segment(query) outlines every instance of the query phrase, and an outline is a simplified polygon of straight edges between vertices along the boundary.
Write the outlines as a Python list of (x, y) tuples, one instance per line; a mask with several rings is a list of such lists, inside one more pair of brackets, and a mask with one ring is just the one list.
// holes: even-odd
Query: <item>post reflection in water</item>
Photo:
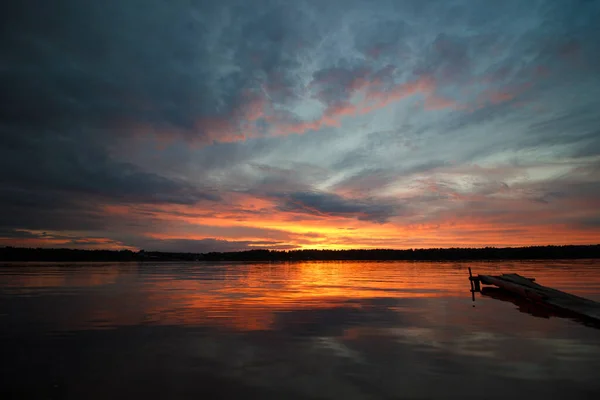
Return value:
[(16, 396), (53, 396), (57, 398), (133, 398), (186, 398), (190, 396), (282, 398), (387, 398), (524, 397), (524, 393), (582, 398), (599, 393), (600, 331), (549, 314), (540, 319), (517, 311), (521, 305), (481, 296), (472, 304), (469, 288), (467, 266), (477, 273), (519, 272), (546, 285), (598, 300), (600, 295), (600, 263), (594, 260), (561, 262), (457, 263), (393, 262), (319, 262), (259, 264), (23, 264), (0, 267), (0, 317), (3, 358), (2, 372), (7, 378), (0, 392)]

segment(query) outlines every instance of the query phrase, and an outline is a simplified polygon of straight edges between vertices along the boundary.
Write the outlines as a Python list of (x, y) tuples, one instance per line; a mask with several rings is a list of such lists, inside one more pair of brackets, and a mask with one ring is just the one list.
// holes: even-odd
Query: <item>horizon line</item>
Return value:
[(90, 248), (49, 247), (36, 247), (6, 246), (0, 247), (0, 250), (7, 249), (32, 250), (57, 250), (80, 251), (90, 251), (121, 252), (128, 251), (134, 253), (138, 253), (142, 252), (149, 253), (169, 253), (192, 254), (227, 253), (240, 253), (258, 251), (281, 252), (304, 252), (308, 251), (331, 252), (373, 251), (396, 251), (400, 252), (405, 251), (434, 250), (473, 250), (496, 249), (522, 249), (541, 248), (564, 247), (591, 247), (600, 246), (600, 242), (595, 244), (562, 244), (540, 245), (516, 246), (486, 246), (464, 247), (418, 247), (398, 249), (399, 248), (363, 248), (341, 249), (321, 249), (317, 248), (311, 249), (300, 248), (294, 249), (278, 249), (260, 248), (240, 250), (224, 251), (212, 251), (202, 252), (180, 251), (147, 250), (145, 249), (133, 250), (125, 248), (119, 249), (100, 248), (96, 249)]

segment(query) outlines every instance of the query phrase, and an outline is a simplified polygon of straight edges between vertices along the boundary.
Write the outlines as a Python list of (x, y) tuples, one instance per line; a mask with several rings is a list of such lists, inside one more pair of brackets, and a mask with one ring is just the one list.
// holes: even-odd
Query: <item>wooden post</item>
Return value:
[(470, 267), (468, 267), (469, 275), (470, 286), (471, 286), (472, 300), (474, 303), (475, 299), (475, 290), (473, 281), (472, 272)]
[(473, 281), (472, 272), (470, 267), (468, 267), (469, 274), (469, 278), (471, 289), (471, 291), (474, 291), (474, 286)]

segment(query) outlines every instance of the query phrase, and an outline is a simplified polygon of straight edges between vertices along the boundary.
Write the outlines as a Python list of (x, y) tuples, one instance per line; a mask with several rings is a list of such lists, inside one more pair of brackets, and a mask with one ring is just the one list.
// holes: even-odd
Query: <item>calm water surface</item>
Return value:
[(473, 304), (469, 290), (467, 265), (477, 273), (517, 272), (537, 278), (537, 282), (600, 301), (600, 260), (574, 261), (479, 263), (333, 262), (258, 264), (221, 263), (217, 264), (10, 264), (0, 267), (0, 398), (102, 399), (257, 398), (290, 399), (570, 398), (600, 398), (600, 330), (570, 320), (549, 315), (543, 310), (479, 295)]

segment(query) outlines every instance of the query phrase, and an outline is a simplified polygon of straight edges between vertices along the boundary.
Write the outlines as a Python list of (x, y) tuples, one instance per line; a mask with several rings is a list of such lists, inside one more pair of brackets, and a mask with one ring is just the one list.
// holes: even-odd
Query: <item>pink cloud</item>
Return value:
[[(200, 117), (193, 126), (198, 135), (173, 128), (164, 128), (138, 127), (137, 131), (154, 133), (164, 147), (168, 145), (173, 137), (188, 137), (192, 143), (204, 145), (216, 142), (229, 143), (255, 138), (274, 136), (286, 136), (292, 134), (303, 134), (310, 131), (316, 131), (326, 127), (341, 127), (343, 119), (371, 113), (415, 95), (422, 95), (424, 99), (423, 108), (428, 111), (445, 109), (462, 110), (472, 110), (490, 104), (498, 104), (513, 100), (531, 85), (527, 84), (516, 87), (485, 89), (476, 95), (474, 105), (469, 106), (468, 102), (461, 103), (455, 99), (444, 97), (437, 94), (437, 84), (433, 77), (425, 75), (411, 81), (394, 84), (392, 80), (396, 67), (391, 65), (371, 73), (368, 69), (348, 70), (338, 68), (323, 72), (308, 85), (307, 90), (316, 90), (316, 97), (327, 104), (329, 96), (335, 96), (335, 92), (329, 93), (327, 88), (331, 85), (344, 95), (339, 100), (330, 102), (319, 117), (307, 121), (295, 120), (288, 114), (274, 107), (274, 101), (265, 93), (273, 91), (288, 96), (291, 89), (282, 84), (282, 79), (274, 75), (269, 83), (265, 85), (262, 92), (246, 91), (239, 96), (239, 106), (225, 115)], [(489, 84), (494, 79), (490, 76), (481, 79)], [(266, 122), (266, 128), (261, 128), (256, 124), (260, 121)], [(537, 69), (540, 75), (544, 74), (545, 69)]]
[(454, 109), (458, 110), (466, 108), (454, 100), (434, 95), (430, 95), (426, 98), (424, 106), (426, 110)]
[(529, 89), (533, 84), (529, 82), (524, 84), (516, 86), (511, 87), (497, 88), (492, 88), (484, 90), (480, 92), (476, 99), (476, 105), (478, 108), (484, 106), (489, 103), (494, 104), (498, 104), (514, 100), (520, 95)]
[(328, 106), (320, 118), (312, 121), (298, 123), (280, 127), (279, 134), (299, 133), (303, 133), (309, 130), (316, 130), (326, 126), (333, 126), (337, 127), (341, 126), (341, 121), (343, 117), (349, 117), (372, 112), (379, 109), (385, 108), (391, 104), (420, 93), (427, 94), (432, 93), (434, 89), (434, 85), (432, 80), (427, 78), (422, 78), (415, 81), (397, 85), (388, 90), (381, 89), (382, 82), (378, 77), (370, 81), (361, 79), (354, 80), (351, 84), (351, 88), (353, 92), (364, 91), (364, 98), (354, 104), (349, 101), (344, 101)]
[(435, 83), (432, 77), (422, 77), (414, 81), (394, 86), (391, 90), (382, 90), (373, 85), (367, 88), (366, 101), (361, 108), (361, 113), (369, 112), (375, 109), (379, 109), (418, 93), (429, 94), (433, 93), (435, 89)]

